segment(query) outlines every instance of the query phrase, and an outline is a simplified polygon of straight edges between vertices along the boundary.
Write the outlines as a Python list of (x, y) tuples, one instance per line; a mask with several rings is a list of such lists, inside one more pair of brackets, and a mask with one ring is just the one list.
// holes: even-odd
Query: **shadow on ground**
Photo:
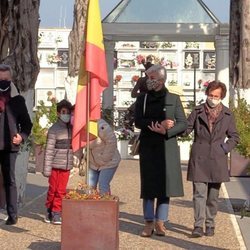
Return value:
[(61, 246), (60, 242), (48, 242), (50, 241), (46, 242), (42, 241), (40, 242), (33, 242), (29, 245), (28, 249), (33, 250), (45, 250), (43, 249), (50, 250), (57, 250), (61, 248)]

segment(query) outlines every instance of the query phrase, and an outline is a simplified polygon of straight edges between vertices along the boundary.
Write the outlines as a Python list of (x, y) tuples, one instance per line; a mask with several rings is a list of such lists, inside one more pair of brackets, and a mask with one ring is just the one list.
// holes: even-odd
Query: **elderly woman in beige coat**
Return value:
[(98, 122), (98, 138), (90, 143), (90, 162), (88, 174), (88, 182), (90, 186), (96, 189), (99, 183), (99, 190), (100, 194), (110, 194), (110, 183), (115, 173), (121, 159), (119, 152), (117, 148), (117, 140), (114, 132), (110, 125), (104, 120), (100, 119)]

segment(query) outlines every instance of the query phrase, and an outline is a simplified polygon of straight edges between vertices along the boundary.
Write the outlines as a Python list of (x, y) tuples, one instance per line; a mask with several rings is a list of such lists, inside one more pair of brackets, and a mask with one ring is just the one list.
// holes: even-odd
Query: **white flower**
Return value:
[(193, 63), (193, 59), (190, 53), (189, 53), (186, 58), (185, 60), (185, 64), (190, 67), (190, 65), (191, 67)]
[(42, 128), (47, 128), (48, 126), (48, 120), (46, 114), (42, 114), (44, 115), (39, 119), (39, 123)]
[(131, 130), (125, 128), (121, 128), (115, 131), (116, 136), (119, 141), (122, 140), (129, 140), (133, 138), (134, 134)]

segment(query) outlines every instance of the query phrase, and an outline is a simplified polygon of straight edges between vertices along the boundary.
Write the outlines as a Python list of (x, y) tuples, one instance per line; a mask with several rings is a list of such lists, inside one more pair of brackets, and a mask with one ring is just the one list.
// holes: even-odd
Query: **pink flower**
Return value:
[(209, 85), (210, 81), (209, 79), (208, 81), (204, 82), (203, 85), (205, 87), (207, 87)]
[(142, 55), (137, 55), (136, 59), (138, 64), (143, 64), (145, 61), (145, 57)]

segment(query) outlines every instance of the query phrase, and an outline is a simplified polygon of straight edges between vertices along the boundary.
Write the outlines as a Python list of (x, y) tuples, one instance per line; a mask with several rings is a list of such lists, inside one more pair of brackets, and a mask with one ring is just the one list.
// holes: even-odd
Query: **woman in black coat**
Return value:
[(8, 218), (6, 222), (7, 225), (12, 225), (16, 224), (18, 219), (17, 210), (17, 191), (15, 177), (15, 164), (18, 152), (20, 148), (21, 143), (25, 141), (28, 137), (31, 131), (32, 125), (25, 102), (25, 100), (17, 91), (16, 87), (11, 81), (11, 69), (8, 65), (0, 64), (0, 165), (2, 172), (3, 180), (5, 188), (5, 194), (7, 209)]
[(229, 181), (228, 165), (228, 154), (236, 145), (239, 141), (239, 136), (236, 130), (236, 127), (233, 115), (231, 111), (220, 102), (226, 95), (226, 85), (220, 82), (214, 81), (208, 84), (206, 91), (207, 98), (206, 102), (194, 108), (194, 109), (188, 118), (188, 128), (185, 134), (188, 134), (194, 131), (194, 141), (192, 146), (190, 159), (188, 165), (188, 172), (187, 179), (193, 182), (193, 191), (194, 213), (195, 222), (192, 234), (193, 237), (199, 237), (203, 236), (203, 227), (204, 221), (206, 226), (205, 235), (208, 236), (213, 236), (215, 224), (214, 220), (217, 213), (219, 191), (222, 182), (226, 182)]
[[(176, 196), (183, 196), (183, 189), (179, 151), (177, 143), (176, 136), (184, 131), (187, 127), (187, 123), (182, 105), (179, 96), (174, 94), (169, 93), (164, 84), (166, 80), (166, 69), (159, 65), (154, 65), (146, 71), (149, 79), (147, 85), (149, 89), (149, 93), (138, 96), (136, 103), (135, 122), (136, 127), (141, 128), (139, 153), (140, 159), (141, 195), (143, 202), (143, 210), (145, 222), (145, 226), (141, 236), (146, 237), (150, 237), (155, 227), (157, 235), (165, 235), (166, 229), (163, 224), (167, 219), (168, 213), (169, 197)], [(156, 212), (154, 212), (154, 202), (155, 198), (157, 199)]]

